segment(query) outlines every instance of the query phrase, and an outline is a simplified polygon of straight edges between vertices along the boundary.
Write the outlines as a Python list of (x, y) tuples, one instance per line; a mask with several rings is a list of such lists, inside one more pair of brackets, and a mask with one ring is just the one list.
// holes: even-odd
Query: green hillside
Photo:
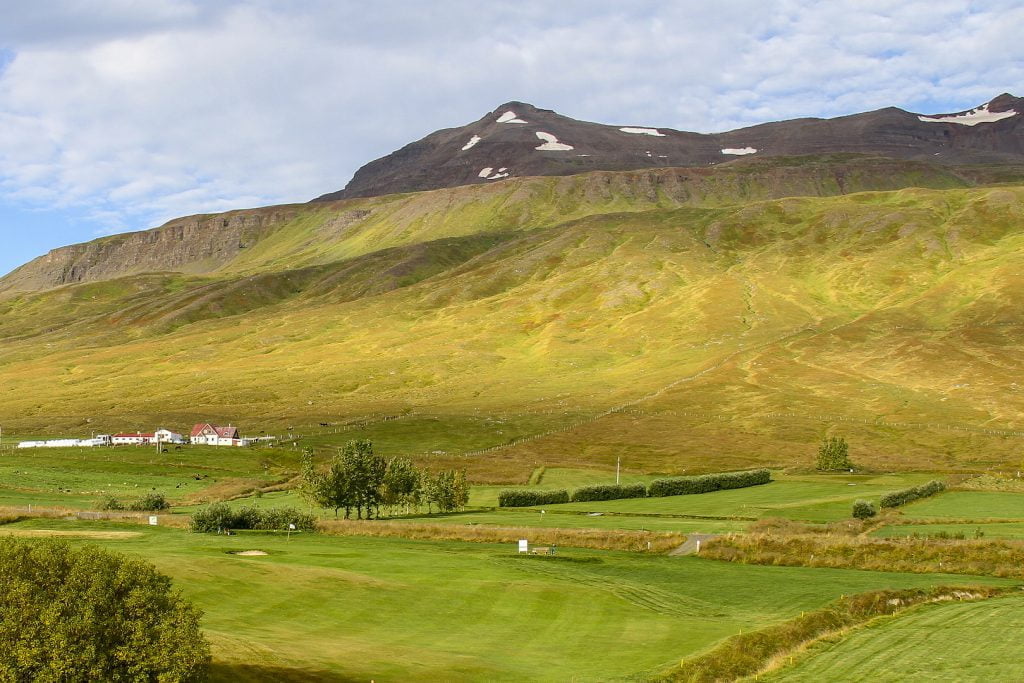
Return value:
[[(533, 178), (484, 186), (302, 207), (230, 259), (203, 272), (145, 273), (32, 292), (10, 290), (11, 282), (28, 282), (27, 266), (7, 280), (8, 293), (0, 297), (0, 421), (7, 434), (78, 434), (84, 430), (142, 428), (157, 421), (182, 428), (199, 418), (231, 420), (249, 430), (292, 427), (314, 443), (326, 445), (366, 435), (385, 453), (431, 454), (432, 460), (468, 465), (477, 481), (525, 481), (536, 464), (609, 467), (622, 455), (626, 467), (639, 473), (810, 463), (816, 444), (825, 433), (846, 434), (859, 465), (899, 469), (974, 469), (1021, 461), (1024, 389), (1013, 382), (1021, 370), (1020, 312), (1024, 290), (1024, 186), (966, 187), (970, 183), (930, 167), (903, 165), (904, 177), (868, 172), (880, 160), (773, 160), (770, 170), (752, 165), (716, 170), (703, 185), (679, 181), (678, 171)], [(912, 185), (915, 178), (932, 188), (766, 199), (793, 188), (794, 194), (826, 195), (883, 182)], [(360, 422), (360, 427), (339, 432), (317, 425)]]

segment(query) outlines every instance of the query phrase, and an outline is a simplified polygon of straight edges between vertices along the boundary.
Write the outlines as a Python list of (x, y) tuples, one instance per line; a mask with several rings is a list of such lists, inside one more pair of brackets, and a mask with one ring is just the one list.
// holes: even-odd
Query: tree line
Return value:
[(381, 517), (381, 507), (390, 515), (397, 511), (416, 512), (425, 504), (430, 512), (451, 512), (465, 508), (469, 498), (469, 488), (464, 470), (448, 470), (434, 473), (418, 468), (407, 458), (395, 457), (386, 459), (374, 453), (372, 443), (366, 439), (347, 442), (342, 450), (331, 459), (326, 468), (315, 467), (312, 449), (305, 449), (303, 457), (300, 491), (310, 503), (322, 508), (333, 509), (337, 518), (344, 509), (344, 518), (350, 519), (354, 510), (358, 519)]

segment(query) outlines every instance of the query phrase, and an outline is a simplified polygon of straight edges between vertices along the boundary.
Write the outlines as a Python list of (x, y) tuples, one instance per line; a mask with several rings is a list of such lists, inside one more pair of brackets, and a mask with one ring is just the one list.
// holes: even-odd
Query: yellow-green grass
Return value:
[[(607, 680), (657, 672), (729, 635), (786, 619), (843, 595), (876, 589), (963, 583), (964, 577), (737, 565), (702, 560), (606, 551), (564, 550), (557, 558), (519, 557), (511, 544), (498, 545), (299, 535), (288, 540), (281, 534), (197, 535), (171, 529), (37, 520), (10, 525), (19, 529), (114, 530), (142, 531), (142, 535), (114, 540), (92, 539), (102, 545), (149, 559), (205, 611), (204, 627), (214, 646), (215, 680), (316, 680), (316, 676), (371, 680)], [(263, 550), (266, 557), (238, 557), (230, 551)]]
[(1024, 597), (1015, 596), (978, 601), (925, 605), (895, 617), (881, 619), (840, 639), (813, 646), (794, 667), (781, 670), (766, 679), (786, 681), (859, 680), (886, 681), (928, 680), (945, 681), (1012, 681), (1021, 679), (1020, 661), (1024, 656), (1024, 643), (1014, 635), (1024, 628)]
[(48, 448), (11, 450), (0, 456), (0, 505), (11, 506), (31, 505), (94, 509), (99, 499), (109, 496), (126, 499), (154, 492), (163, 493), (171, 502), (183, 502), (231, 496), (290, 477), (299, 464), (296, 454), (282, 449), (209, 447), (188, 446), (179, 451), (170, 448), (168, 453), (157, 453), (155, 448), (126, 446), (110, 448)]
[(752, 519), (767, 516), (778, 516), (811, 521), (831, 521), (850, 517), (853, 500), (861, 498), (877, 501), (882, 494), (927, 480), (927, 475), (919, 474), (884, 475), (790, 475), (776, 473), (769, 484), (745, 488), (694, 495), (615, 500), (545, 506), (555, 510), (592, 511), (661, 515), (688, 515), (704, 517), (731, 517)]
[(595, 514), (559, 512), (555, 506), (548, 509), (542, 515), (540, 510), (527, 509), (499, 510), (428, 516), (402, 517), (411, 521), (444, 525), (482, 525), (551, 528), (584, 528), (662, 531), (674, 531), (686, 534), (697, 533), (705, 534), (738, 532), (743, 530), (747, 524), (743, 521), (710, 519), (702, 520), (658, 516), (632, 516), (624, 514)]
[(1024, 521), (1024, 493), (977, 491), (949, 491), (942, 494), (912, 503), (899, 509), (905, 517), (921, 519), (936, 519), (947, 518), (959, 520), (980, 520), (1003, 519)]
[[(371, 430), (382, 452), (457, 459), (457, 453), (506, 444), (530, 431), (537, 437), (468, 461), (476, 481), (522, 483), (537, 466), (611, 466), (620, 455), (633, 471), (678, 473), (772, 464), (807, 465), (824, 434), (847, 435), (855, 462), (879, 469), (953, 470), (1018, 465), (1024, 398), (1007, 380), (1024, 371), (1019, 331), (1024, 251), (1024, 191), (1020, 187), (882, 192), (694, 206), (648, 199), (638, 184), (622, 202), (599, 183), (576, 179), (518, 186), (383, 200), (372, 217), (324, 237), (330, 207), (309, 208), (324, 215), (283, 225), (276, 241), (196, 281), (176, 275), (85, 285), (1, 301), (0, 424), (28, 433), (69, 432), (91, 419), (96, 428), (117, 428), (122, 421), (188, 423), (202, 418), (282, 427), (344, 421), (364, 415), (419, 412), (442, 423), (390, 421)], [(508, 431), (478, 418), (521, 415)], [(444, 215), (451, 195), (470, 213)], [(291, 258), (316, 272), (282, 271)], [(371, 251), (391, 244), (398, 252)]]
[(895, 524), (885, 526), (871, 533), (877, 537), (893, 537), (912, 536), (933, 537), (940, 534), (951, 536), (961, 535), (967, 539), (975, 538), (1024, 540), (1024, 522), (1010, 522), (988, 523), (981, 522), (977, 523), (916, 524), (908, 525)]

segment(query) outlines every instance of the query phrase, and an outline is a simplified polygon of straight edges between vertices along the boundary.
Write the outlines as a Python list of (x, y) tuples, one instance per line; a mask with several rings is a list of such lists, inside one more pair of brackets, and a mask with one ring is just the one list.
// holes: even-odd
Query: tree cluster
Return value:
[(853, 465), (849, 459), (849, 452), (848, 445), (844, 438), (840, 437), (833, 437), (824, 439), (818, 450), (816, 469), (820, 471), (841, 470), (853, 470)]
[(382, 506), (390, 515), (399, 510), (407, 512), (417, 511), (425, 503), (430, 511), (449, 512), (461, 509), (468, 503), (469, 491), (465, 471), (453, 470), (431, 473), (416, 467), (409, 459), (397, 457), (386, 459), (375, 454), (370, 440), (349, 441), (324, 469), (314, 466), (312, 451), (307, 450), (304, 455), (302, 471), (301, 491), (311, 504), (334, 510), (336, 518), (343, 509), (348, 520), (354, 510), (358, 519), (380, 517)]

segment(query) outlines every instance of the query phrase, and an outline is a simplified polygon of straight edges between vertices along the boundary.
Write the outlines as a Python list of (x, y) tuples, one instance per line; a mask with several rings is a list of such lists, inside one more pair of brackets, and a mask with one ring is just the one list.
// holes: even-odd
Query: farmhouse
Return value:
[(181, 434), (165, 429), (160, 429), (155, 432), (155, 438), (161, 443), (181, 444), (185, 443), (185, 439)]
[(198, 423), (193, 428), (190, 437), (191, 444), (218, 446), (240, 446), (247, 445), (245, 440), (240, 437), (239, 428), (231, 426), (224, 427), (206, 423)]
[(112, 444), (116, 446), (119, 445), (141, 445), (155, 443), (155, 433), (145, 433), (137, 432), (133, 434), (129, 433), (120, 433), (112, 435)]

